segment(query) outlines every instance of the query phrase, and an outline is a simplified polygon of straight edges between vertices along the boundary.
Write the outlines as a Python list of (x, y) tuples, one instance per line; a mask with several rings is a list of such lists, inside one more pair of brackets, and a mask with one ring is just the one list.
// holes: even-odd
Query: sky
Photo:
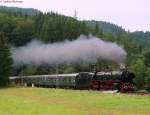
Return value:
[(8, 0), (6, 1), (10, 1), (9, 3), (4, 2), (5, 0), (0, 0), (0, 5), (8, 6), (12, 6), (26, 8), (34, 8), (44, 12), (48, 12), (51, 11), (55, 12), (69, 16), (74, 16), (76, 10), (77, 14), (77, 16), (79, 20), (90, 20), (105, 21), (113, 23), (118, 25), (121, 26), (127, 30), (132, 31), (132, 32), (137, 30), (140, 31), (150, 31), (150, 0), (17, 0), (23, 2), (11, 2), (13, 1), (18, 1), (16, 0)]

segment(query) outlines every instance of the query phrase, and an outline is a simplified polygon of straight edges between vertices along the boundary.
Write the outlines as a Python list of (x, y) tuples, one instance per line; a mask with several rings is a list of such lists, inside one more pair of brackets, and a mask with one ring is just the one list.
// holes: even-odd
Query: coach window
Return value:
[(65, 81), (68, 82), (68, 78), (65, 78)]
[(65, 79), (68, 81), (66, 82), (69, 82), (69, 78)]
[(75, 81), (73, 77), (72, 82), (74, 82)]
[(54, 82), (55, 78), (50, 78), (51, 81)]
[[(51, 81), (51, 78), (49, 78), (49, 81)], [(53, 82), (53, 79), (52, 80)]]

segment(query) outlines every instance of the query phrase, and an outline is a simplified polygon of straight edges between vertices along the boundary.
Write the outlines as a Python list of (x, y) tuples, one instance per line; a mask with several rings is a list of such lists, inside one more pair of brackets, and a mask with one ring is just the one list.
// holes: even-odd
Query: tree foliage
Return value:
[(144, 60), (145, 66), (146, 64), (149, 68), (150, 66), (150, 48), (148, 51), (147, 49), (144, 53)]
[(9, 49), (6, 43), (6, 38), (3, 33), (0, 33), (0, 86), (4, 86), (8, 84), (8, 79), (11, 67), (11, 61)]
[(146, 76), (145, 72), (146, 72), (144, 63), (142, 63), (144, 62), (140, 59), (136, 61), (135, 64), (134, 63), (131, 67), (132, 69), (136, 74), (135, 82), (138, 88), (143, 88), (145, 84), (145, 74)]

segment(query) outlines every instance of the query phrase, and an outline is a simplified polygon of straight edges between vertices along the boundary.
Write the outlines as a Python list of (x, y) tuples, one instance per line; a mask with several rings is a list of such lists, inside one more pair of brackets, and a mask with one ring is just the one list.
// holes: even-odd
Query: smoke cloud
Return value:
[(13, 48), (11, 50), (12, 58), (14, 62), (14, 65), (35, 64), (33, 65), (50, 64), (73, 63), (78, 63), (83, 62), (88, 63), (92, 63), (96, 62), (98, 58), (106, 59), (114, 61), (120, 63), (124, 62), (126, 58), (126, 54), (127, 55), (124, 49), (120, 46), (115, 43), (109, 42), (104, 41), (99, 38), (98, 38), (91, 36), (86, 37), (86, 36), (81, 35), (77, 40), (60, 42), (58, 43), (49, 44), (45, 44), (40, 41), (36, 40), (31, 41), (30, 43), (25, 46)]

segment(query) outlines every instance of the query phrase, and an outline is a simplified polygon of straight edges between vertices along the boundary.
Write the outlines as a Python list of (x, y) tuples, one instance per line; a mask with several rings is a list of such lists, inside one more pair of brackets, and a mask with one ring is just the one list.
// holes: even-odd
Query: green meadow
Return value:
[(106, 94), (94, 91), (90, 91), (68, 90), (60, 89), (38, 88), (23, 88), (15, 87), (13, 88), (6, 88), (0, 89), (0, 115), (150, 115), (150, 96), (142, 96), (123, 94)]

